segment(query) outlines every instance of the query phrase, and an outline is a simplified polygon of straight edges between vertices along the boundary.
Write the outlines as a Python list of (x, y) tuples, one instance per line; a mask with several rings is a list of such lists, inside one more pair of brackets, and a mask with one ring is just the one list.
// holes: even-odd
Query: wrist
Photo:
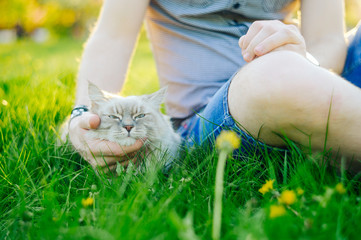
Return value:
[(75, 105), (72, 111), (71, 110), (71, 114), (70, 118), (69, 123), (75, 118), (81, 116), (84, 112), (88, 112), (89, 111), (89, 107), (86, 105)]

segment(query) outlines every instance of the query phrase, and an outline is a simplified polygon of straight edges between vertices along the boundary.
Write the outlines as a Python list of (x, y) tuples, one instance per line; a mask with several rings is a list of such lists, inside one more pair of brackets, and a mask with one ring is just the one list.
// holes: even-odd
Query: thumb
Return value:
[(245, 38), (243, 34), (242, 38), (241, 36), (238, 42), (239, 47), (242, 49), (243, 49), (243, 45), (244, 39)]
[(85, 113), (81, 116), (79, 118), (79, 127), (80, 127), (84, 129), (95, 129), (99, 127), (101, 121), (98, 115), (91, 113), (87, 113), (89, 112)]

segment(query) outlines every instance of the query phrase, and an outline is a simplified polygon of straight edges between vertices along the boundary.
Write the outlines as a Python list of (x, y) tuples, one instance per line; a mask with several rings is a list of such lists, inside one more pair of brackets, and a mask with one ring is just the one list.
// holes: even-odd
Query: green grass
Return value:
[[(0, 219), (0, 239), (207, 239), (211, 239), (215, 175), (218, 156), (216, 149), (199, 147), (194, 151), (183, 154), (172, 170), (166, 175), (159, 169), (137, 174), (130, 170), (111, 180), (102, 175), (97, 176), (86, 162), (70, 149), (57, 144), (58, 137), (57, 128), (70, 112), (74, 98), (76, 73), (82, 47), (82, 42), (67, 39), (61, 39), (40, 45), (26, 41), (0, 47)], [(315, 164), (322, 156), (315, 154), (305, 154), (292, 144), (292, 151), (287, 155), (276, 153), (252, 153), (248, 157), (228, 158), (225, 170), (221, 239), (359, 239), (359, 225), (361, 217), (359, 176), (351, 176), (328, 167)], [(158, 88), (155, 68), (148, 44), (143, 35), (123, 94), (137, 94), (154, 91)], [(277, 203), (276, 194), (286, 189), (295, 190), (302, 187), (304, 193), (281, 217), (269, 218), (270, 206)], [(263, 195), (258, 191), (267, 179), (275, 179), (274, 192)], [(345, 194), (338, 194), (333, 187), (341, 181), (347, 189)], [(82, 206), (82, 200), (90, 196), (94, 197), (94, 205), (87, 207)]]

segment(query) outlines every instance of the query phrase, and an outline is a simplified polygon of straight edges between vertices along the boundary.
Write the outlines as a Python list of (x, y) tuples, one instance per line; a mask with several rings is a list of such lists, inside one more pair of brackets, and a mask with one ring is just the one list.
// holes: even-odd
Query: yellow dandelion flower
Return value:
[(231, 151), (235, 149), (239, 148), (240, 144), (240, 138), (235, 132), (231, 131), (221, 131), (220, 135), (217, 137), (216, 141), (216, 145), (217, 149)]
[(2, 101), (2, 105), (7, 106), (8, 104), (8, 103), (4, 98)]
[(259, 190), (259, 192), (263, 194), (263, 195), (273, 189), (273, 184), (275, 180), (273, 179), (271, 180), (266, 180), (266, 182)]
[(299, 196), (304, 194), (304, 190), (301, 188), (299, 186), (296, 190), (298, 196), (299, 194)]
[(335, 186), (335, 190), (340, 194), (341, 194), (341, 195), (346, 193), (346, 190), (343, 184), (344, 183), (339, 183)]
[(84, 208), (88, 207), (93, 205), (94, 201), (94, 199), (90, 197), (86, 198), (88, 199), (82, 199), (82, 200), (81, 202)]
[(286, 214), (286, 210), (284, 206), (282, 205), (271, 205), (270, 207), (270, 211), (269, 216), (270, 218), (274, 218), (282, 216)]
[(292, 190), (284, 190), (281, 194), (279, 198), (278, 199), (279, 203), (285, 204), (287, 205), (291, 205), (295, 203), (297, 199), (296, 198), (296, 193)]

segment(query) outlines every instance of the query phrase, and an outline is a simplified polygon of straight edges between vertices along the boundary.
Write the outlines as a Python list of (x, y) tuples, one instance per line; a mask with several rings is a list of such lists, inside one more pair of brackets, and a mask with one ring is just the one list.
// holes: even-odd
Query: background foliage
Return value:
[(9, 0), (0, 0), (0, 29), (8, 29), (13, 28), (17, 25), (22, 26), (26, 32), (31, 33), (35, 28), (44, 27), (58, 34), (66, 34), (71, 33), (77, 36), (82, 34), (95, 20), (98, 14), (102, 1), (100, 0)]
[[(102, 1), (103, 0), (0, 0), (0, 29), (10, 29), (19, 26), (23, 27), (26, 33), (31, 33), (35, 28), (43, 27), (57, 34), (71, 34), (75, 36), (83, 36), (92, 25), (97, 17)], [(348, 27), (355, 26), (358, 21), (361, 14), (361, 0), (346, 0), (347, 23)]]

